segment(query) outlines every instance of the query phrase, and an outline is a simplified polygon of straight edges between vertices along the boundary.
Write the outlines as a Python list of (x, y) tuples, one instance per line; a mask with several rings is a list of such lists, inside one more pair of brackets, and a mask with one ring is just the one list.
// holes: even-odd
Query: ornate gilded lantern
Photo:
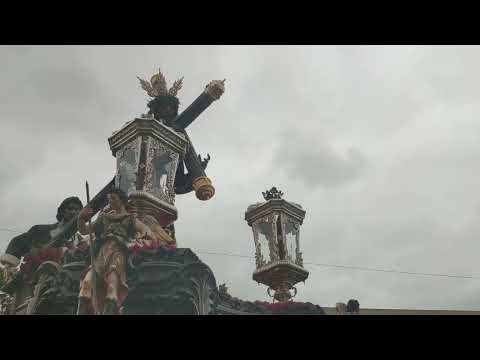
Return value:
[[(300, 205), (282, 199), (282, 192), (273, 187), (272, 189), (263, 193), (266, 202), (249, 206), (245, 214), (245, 219), (253, 231), (255, 246), (256, 270), (253, 274), (253, 280), (268, 286), (268, 294), (278, 301), (282, 302), (287, 301), (296, 295), (296, 289), (294, 285), (307, 279), (309, 273), (303, 267), (303, 261), (300, 249), (300, 228), (306, 213)], [(274, 290), (274, 296), (269, 292)]]

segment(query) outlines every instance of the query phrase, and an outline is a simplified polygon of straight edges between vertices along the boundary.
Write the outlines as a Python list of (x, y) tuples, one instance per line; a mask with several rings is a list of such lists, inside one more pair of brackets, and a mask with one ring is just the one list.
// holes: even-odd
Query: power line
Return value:
[[(351, 270), (355, 270), (377, 272), (394, 273), (399, 274), (419, 276), (442, 277), (454, 278), (471, 279), (480, 279), (480, 276), (455, 275), (434, 273), (414, 272), (396, 270), (388, 269), (384, 269), (365, 267), (345, 265), (327, 264), (322, 263), (304, 262), (305, 265), (311, 265), (332, 268)], [(238, 257), (245, 258), (249, 258), (253, 259), (253, 256), (242, 255), (229, 253), (225, 252), (216, 252), (199, 250), (196, 252), (206, 254)]]
[[(375, 268), (356, 266), (346, 265), (328, 264), (322, 263), (304, 262), (305, 265), (311, 265), (323, 267), (328, 268), (324, 270), (333, 269), (357, 270), (362, 271), (379, 272), (400, 274), (407, 275), (419, 276), (442, 277), (450, 278), (473, 279), (480, 279), (480, 276), (459, 275), (443, 274), (436, 273), (414, 272), (404, 271), (389, 269), (385, 269)], [(214, 255), (228, 256), (254, 259), (254, 257), (246, 255), (235, 254), (224, 252), (215, 252), (211, 251), (197, 250), (198, 254), (199, 253)], [(16, 233), (20, 233), (20, 231), (12, 229), (6, 228), (0, 228), (0, 231), (6, 231)]]

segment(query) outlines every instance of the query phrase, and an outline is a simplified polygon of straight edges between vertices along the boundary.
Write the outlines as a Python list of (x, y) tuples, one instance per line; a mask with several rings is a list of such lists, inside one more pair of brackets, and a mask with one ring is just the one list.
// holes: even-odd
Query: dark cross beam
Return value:
[(181, 162), (177, 170), (175, 185), (175, 190), (177, 194), (182, 194), (187, 193), (193, 190), (192, 186), (192, 182), (199, 177), (207, 177), (202, 165), (201, 160), (197, 154), (193, 145), (185, 129), (204, 111), (216, 100), (218, 100), (224, 91), (224, 84), (225, 80), (222, 81), (213, 81), (207, 85), (205, 90), (180, 114), (176, 118), (173, 123), (173, 127), (178, 131), (184, 134), (188, 143), (188, 148), (183, 160), (188, 171), (188, 175), (184, 174), (183, 164)]
[(175, 118), (173, 125), (176, 129), (184, 130), (205, 110), (215, 101), (218, 100), (224, 91), (224, 84), (225, 80), (221, 81), (213, 81), (208, 84), (203, 92), (195, 99), (191, 105), (187, 107), (184, 111)]

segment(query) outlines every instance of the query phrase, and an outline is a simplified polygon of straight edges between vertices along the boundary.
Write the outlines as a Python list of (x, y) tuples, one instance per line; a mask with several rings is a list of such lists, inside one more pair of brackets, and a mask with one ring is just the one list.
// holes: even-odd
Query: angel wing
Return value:
[(137, 77), (140, 82), (142, 89), (146, 91), (149, 96), (154, 97), (155, 97), (155, 92), (153, 88), (152, 87), (149, 82), (142, 79), (137, 76)]
[(171, 88), (169, 89), (168, 94), (172, 96), (176, 96), (179, 90), (182, 88), (183, 84), (183, 79), (184, 77), (179, 78), (181, 79), (176, 80)]

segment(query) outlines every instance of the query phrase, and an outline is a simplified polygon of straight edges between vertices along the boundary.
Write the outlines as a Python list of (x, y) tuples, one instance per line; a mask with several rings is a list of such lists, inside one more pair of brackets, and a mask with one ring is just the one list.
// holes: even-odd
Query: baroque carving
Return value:
[(116, 156), (117, 149), (121, 148), (128, 142), (132, 139), (140, 138), (140, 134), (148, 133), (152, 133), (156, 136), (166, 138), (173, 147), (177, 148), (179, 152), (184, 152), (187, 144), (184, 134), (181, 133), (167, 127), (157, 120), (153, 118), (137, 118), (133, 121), (129, 122), (122, 128), (108, 139), (113, 155)]
[(189, 249), (180, 249), (170, 250), (161, 248), (147, 249), (131, 252), (128, 258), (128, 263), (131, 270), (128, 275), (129, 295), (124, 304), (124, 314), (175, 314), (206, 315), (215, 314), (218, 301), (218, 292), (215, 279), (210, 269)]
[(218, 289), (219, 300), (219, 304), (226, 310), (223, 311), (229, 313), (229, 310), (252, 314), (268, 314), (268, 311), (264, 307), (253, 302), (245, 301), (235, 297), (232, 297), (228, 292), (228, 288), (225, 284), (221, 284)]
[[(54, 304), (53, 308), (57, 307), (56, 311), (64, 312), (58, 304), (67, 302), (69, 310), (65, 312), (71, 313), (75, 304), (79, 289), (79, 282), (67, 266), (62, 266), (54, 261), (46, 261), (40, 265), (35, 274), (34, 288), (32, 297), (28, 301), (26, 315), (41, 314), (47, 312), (48, 304)], [(85, 263), (83, 262), (77, 264), (82, 270), (85, 266)]]

